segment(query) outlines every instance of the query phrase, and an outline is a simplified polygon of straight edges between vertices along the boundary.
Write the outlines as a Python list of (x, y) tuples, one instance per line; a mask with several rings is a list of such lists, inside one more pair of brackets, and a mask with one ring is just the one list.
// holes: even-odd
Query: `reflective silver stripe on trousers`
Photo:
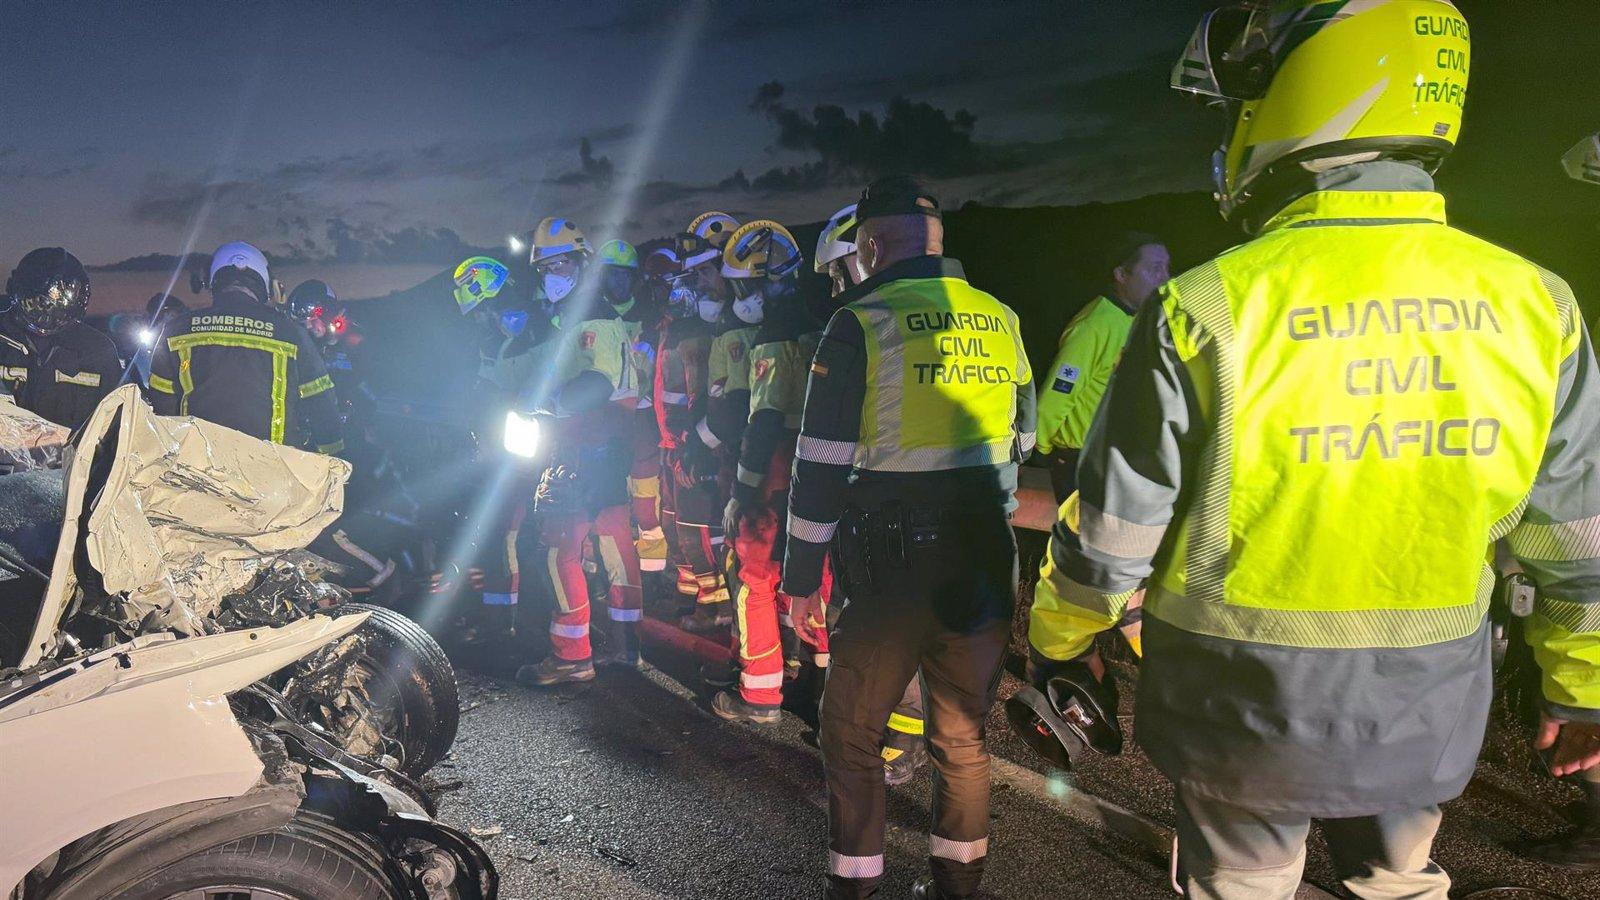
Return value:
[(1037, 437), (1036, 432), (1026, 432), (1020, 434), (1018, 440), (1021, 451), (1025, 454), (1031, 453), (1037, 443)]
[(660, 400), (665, 403), (677, 405), (685, 405), (689, 402), (689, 398), (686, 393), (682, 393), (666, 391), (662, 391), (659, 396)]
[(972, 841), (955, 841), (930, 834), (929, 843), (931, 856), (963, 863), (970, 863), (987, 856), (987, 837)]
[(737, 480), (744, 485), (757, 488), (761, 487), (764, 481), (764, 477), (762, 473), (753, 471), (740, 464), (737, 468)]
[(709, 427), (707, 420), (703, 418), (697, 423), (696, 428), (697, 433), (708, 448), (715, 449), (721, 446), (722, 442)]
[(1158, 550), (1167, 526), (1138, 524), (1103, 512), (1090, 504), (1080, 502), (1080, 540), (1085, 547), (1113, 556), (1128, 559), (1140, 559), (1153, 556)]
[(835, 465), (846, 465), (852, 462), (858, 446), (855, 442), (834, 441), (811, 437), (801, 434), (798, 439), (796, 449), (796, 458), (817, 463)]
[(586, 637), (589, 633), (589, 627), (587, 624), (579, 625), (564, 625), (552, 622), (550, 629), (550, 634), (557, 636), (574, 639)]
[(782, 670), (766, 675), (753, 675), (741, 672), (740, 681), (742, 686), (753, 690), (782, 688), (784, 677)]
[(791, 513), (789, 517), (788, 532), (791, 536), (810, 543), (819, 544), (828, 543), (834, 537), (837, 527), (837, 522), (827, 523), (819, 523), (801, 517)]
[(882, 854), (871, 856), (847, 856), (830, 850), (830, 873), (837, 877), (858, 879), (882, 877), (885, 859)]
[(1537, 524), (1524, 521), (1507, 536), (1510, 547), (1517, 556), (1531, 560), (1572, 562), (1600, 557), (1600, 515), (1563, 523)]
[(614, 608), (609, 608), (609, 616), (612, 621), (627, 622), (642, 621), (643, 609), (626, 609)]

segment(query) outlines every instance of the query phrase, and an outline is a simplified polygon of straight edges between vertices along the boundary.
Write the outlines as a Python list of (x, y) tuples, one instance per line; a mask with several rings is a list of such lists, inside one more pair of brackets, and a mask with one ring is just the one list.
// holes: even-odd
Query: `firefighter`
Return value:
[[(628, 326), (630, 343), (629, 357), (636, 395), (632, 434), (633, 460), (627, 480), (633, 520), (637, 530), (635, 545), (642, 572), (664, 572), (667, 562), (667, 545), (659, 517), (660, 475), (660, 450), (653, 395), (654, 367), (666, 305), (658, 301), (640, 263), (640, 249), (616, 239), (602, 246), (596, 260), (602, 266), (600, 290), (603, 300), (613, 307)], [(649, 248), (649, 254), (664, 248)]]
[[(633, 378), (631, 329), (607, 297), (600, 284), (606, 264), (594, 262), (586, 235), (568, 220), (549, 216), (538, 224), (532, 237), (531, 263), (549, 303), (549, 318), (556, 331), (555, 377), (525, 396), (525, 404), (550, 410), (557, 426), (551, 460), (542, 477), (535, 503), (541, 539), (549, 552), (542, 571), (556, 604), (550, 623), (551, 652), (542, 661), (519, 669), (518, 680), (538, 686), (593, 680), (595, 674), (590, 635), (591, 598), (584, 557), (590, 542), (608, 583), (607, 598), (610, 637), (608, 653), (597, 662), (631, 668), (642, 666), (637, 628), (643, 612), (641, 576), (631, 526), (627, 478), (633, 462), (632, 436), (639, 389)], [(612, 265), (627, 255), (612, 248)]]
[(1482, 743), (1492, 690), (1487, 547), (1501, 537), (1540, 591), (1525, 631), (1543, 673), (1544, 717), (1535, 746), (1553, 748), (1551, 771), (1564, 776), (1600, 762), (1600, 536), (1600, 480), (1592, 474), (1600, 453), (1600, 373), (1569, 287), (1551, 272), (1449, 226), (1431, 175), (1459, 138), (1470, 48), (1468, 24), (1447, 0), (1407, 0), (1354, 6), (1308, 21), (1303, 3), (1286, 1), (1223, 8), (1206, 16), (1174, 74), (1174, 87), (1207, 98), (1234, 118), (1218, 171), (1221, 210), (1255, 239), (1173, 280), (1141, 310), (1079, 462), (1079, 533), (1056, 529), (1036, 596), (1030, 630), (1032, 680), (1093, 682), (1102, 672), (1092, 637), (1115, 623), (1136, 588), (1147, 586), (1138, 710), (1140, 744), (1176, 788), (1178, 859), (1188, 897), (1292, 898), (1300, 881), (1310, 820), (1320, 818), (1338, 876), (1354, 896), (1446, 898), (1450, 879), (1428, 856), (1443, 804), (1467, 785)]
[(282, 307), (273, 303), (273, 283), (265, 256), (249, 243), (235, 242), (222, 245), (211, 259), (207, 280), (213, 305), (174, 317), (163, 332), (152, 358), (150, 388), (156, 412), (168, 415), (194, 415), (275, 443), (309, 446), (326, 454), (343, 449), (342, 426), (334, 387), (318, 347)]
[(6, 289), (14, 305), (0, 319), (0, 380), (18, 405), (60, 425), (75, 428), (85, 423), (98, 404), (119, 382), (123, 369), (114, 342), (106, 335), (82, 321), (90, 298), (90, 278), (81, 263), (63, 248), (40, 248), (25, 255), (10, 275)]
[[(742, 321), (760, 321), (760, 329), (753, 335), (748, 371), (747, 427), (741, 427), (731, 494), (725, 506), (723, 528), (731, 545), (730, 564), (735, 606), (734, 651), (738, 666), (738, 691), (721, 691), (713, 698), (712, 711), (723, 719), (761, 724), (778, 723), (787, 669), (779, 619), (787, 618), (789, 604), (779, 591), (782, 550), (780, 511), (785, 509), (794, 444), (798, 434), (807, 371), (820, 331), (798, 292), (798, 267), (804, 259), (793, 237), (780, 223), (757, 219), (734, 232), (723, 251), (723, 274), (734, 287), (733, 309)], [(817, 645), (815, 661), (825, 668), (827, 649), (825, 630), (814, 628), (809, 641)]]
[(831, 660), (822, 704), (820, 736), (829, 796), (830, 859), (828, 897), (875, 896), (883, 870), (885, 775), (880, 749), (884, 725), (920, 666), (929, 711), (928, 730), (936, 770), (930, 849), (932, 872), (915, 887), (920, 896), (970, 896), (976, 891), (988, 851), (989, 758), (982, 738), (1010, 635), (1017, 576), (1017, 548), (1009, 523), (1019, 463), (1034, 447), (1034, 392), (1016, 315), (998, 300), (968, 284), (958, 262), (943, 257), (942, 220), (937, 200), (915, 179), (895, 175), (871, 183), (858, 201), (856, 242), (866, 280), (841, 296), (812, 361), (791, 489), (782, 589), (793, 597), (791, 615), (798, 628), (822, 624), (824, 558), (837, 534), (843, 589), (849, 599), (830, 638)]
[(680, 623), (692, 632), (712, 631), (730, 624), (729, 593), (719, 562), (722, 556), (721, 505), (718, 501), (718, 461), (701, 442), (691, 439), (710, 404), (709, 351), (730, 298), (729, 287), (721, 275), (721, 251), (738, 222), (725, 214), (712, 212), (697, 217), (681, 237), (678, 252), (684, 271), (678, 282), (680, 302), (694, 313), (676, 318), (666, 330), (658, 357), (656, 401), (664, 448), (663, 475), (671, 474), (672, 488), (663, 492), (663, 519), (671, 521), (677, 566), (679, 595), (693, 606)]

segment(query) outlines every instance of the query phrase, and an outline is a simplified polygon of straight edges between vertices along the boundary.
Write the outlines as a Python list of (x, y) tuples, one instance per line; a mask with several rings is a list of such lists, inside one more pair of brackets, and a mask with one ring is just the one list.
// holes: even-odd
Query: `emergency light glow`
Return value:
[(503, 448), (510, 454), (523, 458), (533, 458), (539, 451), (541, 426), (535, 417), (523, 415), (513, 410), (507, 412), (503, 438)]
[(513, 253), (520, 254), (527, 248), (522, 240), (514, 235), (508, 236), (508, 247)]
[(141, 327), (136, 334), (136, 338), (139, 344), (144, 347), (152, 347), (156, 339), (156, 332), (151, 327)]

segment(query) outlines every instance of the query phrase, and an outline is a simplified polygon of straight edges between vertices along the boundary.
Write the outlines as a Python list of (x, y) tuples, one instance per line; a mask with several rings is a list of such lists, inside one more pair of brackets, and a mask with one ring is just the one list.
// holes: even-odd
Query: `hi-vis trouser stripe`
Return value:
[(884, 867), (884, 856), (880, 854), (869, 856), (848, 856), (830, 850), (830, 873), (836, 877), (856, 879), (878, 878), (882, 876)]
[(957, 841), (930, 834), (929, 843), (931, 856), (961, 863), (972, 863), (987, 856), (987, 837), (971, 841)]
[(183, 393), (180, 403), (180, 415), (188, 415), (188, 400), (193, 391), (192, 354), (196, 347), (231, 347), (258, 350), (270, 354), (272, 365), (270, 440), (275, 443), (284, 443), (287, 424), (288, 361), (297, 358), (298, 348), (294, 343), (254, 335), (212, 332), (196, 332), (168, 338), (168, 348), (178, 356), (180, 381)]
[(925, 722), (921, 719), (916, 718), (898, 713), (891, 713), (887, 723), (889, 729), (906, 734), (921, 735), (925, 733)]

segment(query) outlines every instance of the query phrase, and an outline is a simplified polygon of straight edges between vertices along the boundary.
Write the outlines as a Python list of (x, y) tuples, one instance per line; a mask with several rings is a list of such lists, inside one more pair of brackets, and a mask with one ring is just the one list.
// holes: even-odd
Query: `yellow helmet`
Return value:
[(1414, 160), (1434, 169), (1458, 142), (1470, 64), (1470, 31), (1451, 0), (1255, 0), (1218, 8), (1204, 17), (1172, 74), (1172, 87), (1222, 105), (1235, 115), (1231, 135), (1212, 163), (1218, 201), (1229, 219), (1255, 196), (1269, 179), (1303, 172), (1312, 161), (1346, 161), (1382, 157)]
[(545, 217), (536, 226), (532, 235), (530, 263), (536, 265), (546, 260), (563, 255), (577, 253), (587, 256), (591, 253), (589, 242), (583, 232), (568, 219), (557, 217)]
[(793, 236), (783, 225), (771, 220), (755, 220), (740, 227), (732, 233), (722, 248), (722, 276), (732, 279), (779, 278), (796, 270), (802, 261), (802, 255)]
[(730, 215), (717, 211), (708, 211), (696, 217), (689, 225), (687, 231), (705, 240), (719, 249), (723, 247), (732, 233), (739, 228), (740, 223)]

